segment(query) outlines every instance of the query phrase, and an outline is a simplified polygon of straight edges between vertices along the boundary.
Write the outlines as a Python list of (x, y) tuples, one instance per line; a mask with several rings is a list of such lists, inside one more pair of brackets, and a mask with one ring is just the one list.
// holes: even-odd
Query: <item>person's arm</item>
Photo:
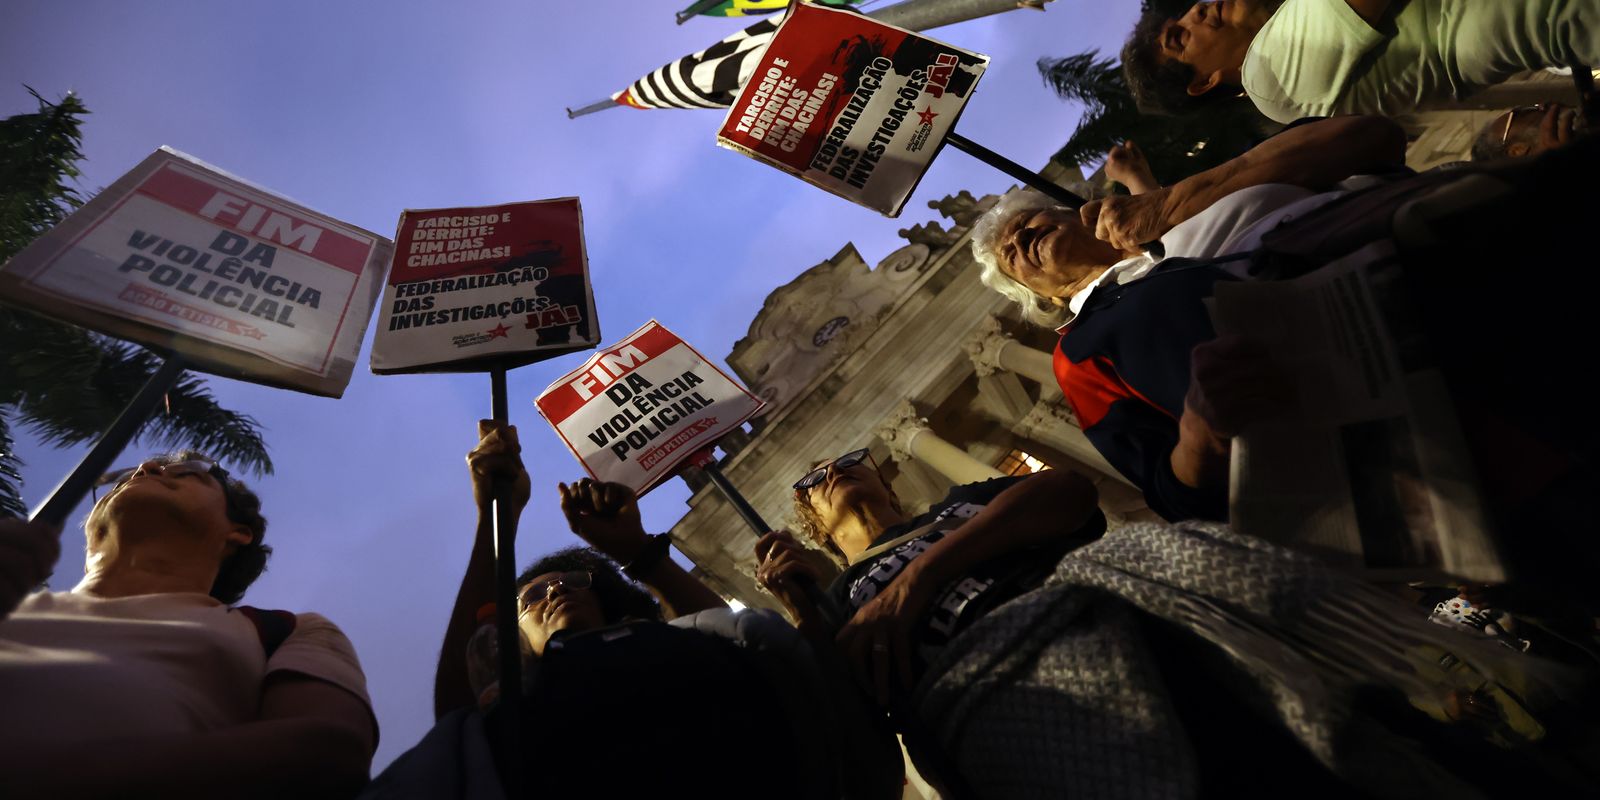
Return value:
[(0, 773), (5, 775), (8, 796), (213, 798), (352, 797), (366, 781), (376, 740), (368, 707), (353, 694), (324, 681), (290, 674), (270, 676), (262, 693), (260, 716), (256, 722), (195, 734), (152, 736), (101, 741), (67, 748), (38, 739), (0, 751)]
[(592, 546), (628, 569), (629, 576), (643, 583), (660, 602), (668, 620), (711, 608), (726, 608), (724, 600), (672, 560), (669, 554), (663, 551), (653, 557), (653, 563), (639, 563), (650, 540), (644, 531), (635, 493), (623, 484), (599, 482), (586, 478), (571, 485), (560, 484), (561, 508), (573, 532)]
[(940, 589), (976, 565), (1002, 555), (1033, 548), (1075, 534), (1097, 510), (1097, 491), (1085, 477), (1063, 470), (1048, 470), (1030, 476), (999, 493), (983, 510), (937, 542), (907, 566), (879, 595), (856, 612), (835, 638), (842, 653), (854, 669), (858, 680), (886, 705), (891, 673), (896, 673), (902, 686), (911, 687), (911, 630)]
[(1170, 462), (1172, 472), (1181, 483), (1191, 488), (1226, 487), (1228, 482), (1231, 441), (1247, 424), (1281, 414), (1292, 406), (1294, 395), (1293, 387), (1283, 373), (1275, 367), (1262, 343), (1239, 336), (1226, 335), (1197, 346), (1191, 356), (1191, 377), (1179, 423), (1179, 440), (1172, 450)]
[(436, 670), (434, 698), (436, 720), (456, 709), (475, 705), (477, 700), (471, 689), (467, 668), (467, 645), (477, 627), (477, 610), (494, 599), (494, 549), (493, 486), (496, 476), (512, 480), (513, 526), (530, 497), (530, 480), (522, 464), (515, 426), (503, 426), (491, 420), (481, 420), (479, 424), (480, 442), (467, 456), (478, 515), (473, 547), (445, 633)]
[(1168, 186), (1135, 196), (1106, 198), (1085, 204), (1080, 211), (1081, 220), (1101, 239), (1126, 250), (1136, 250), (1141, 243), (1153, 241), (1235, 191), (1267, 183), (1283, 183), (1321, 191), (1352, 175), (1382, 171), (1404, 165), (1405, 131), (1388, 119), (1375, 116), (1345, 116), (1321, 120), (1288, 129), (1232, 160)]
[(1127, 188), (1130, 195), (1141, 195), (1161, 188), (1153, 173), (1145, 156), (1135, 143), (1130, 140), (1113, 147), (1108, 153), (1104, 168), (1106, 176)]
[(758, 565), (755, 577), (758, 584), (781, 602), (797, 629), (819, 654), (835, 651), (834, 636), (837, 632), (830, 628), (806, 591), (802, 582), (807, 581), (818, 587), (824, 586), (825, 567), (819, 562), (828, 558), (819, 552), (803, 546), (786, 530), (768, 532), (754, 545)]
[(13, 518), (0, 520), (0, 620), (5, 619), (16, 609), (23, 599), (49, 577), (60, 554), (60, 527)]

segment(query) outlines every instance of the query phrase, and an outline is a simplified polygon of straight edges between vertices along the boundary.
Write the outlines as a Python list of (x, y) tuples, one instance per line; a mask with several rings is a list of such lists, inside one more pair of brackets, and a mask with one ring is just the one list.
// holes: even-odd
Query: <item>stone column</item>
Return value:
[(909, 401), (901, 401), (880, 424), (875, 433), (889, 448), (893, 457), (899, 461), (915, 460), (932, 468), (958, 485), (972, 483), (1003, 476), (995, 467), (974, 458), (957, 446), (939, 437), (930, 430), (926, 419), (922, 418)]
[(1052, 363), (1052, 355), (1025, 345), (1005, 334), (998, 319), (987, 315), (980, 323), (965, 348), (973, 362), (978, 375), (982, 377), (1002, 370), (1018, 374), (1051, 389), (1055, 389), (1057, 384)]
[(1024, 439), (1037, 441), (1050, 446), (1117, 481), (1131, 485), (1098, 451), (1083, 433), (1071, 411), (1058, 401), (1044, 400), (1036, 404), (1029, 413), (1012, 427), (1012, 432)]

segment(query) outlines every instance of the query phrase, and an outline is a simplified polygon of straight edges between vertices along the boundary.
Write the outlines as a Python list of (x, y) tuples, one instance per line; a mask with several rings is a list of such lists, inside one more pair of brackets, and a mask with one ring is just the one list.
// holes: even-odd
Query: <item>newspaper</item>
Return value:
[(1379, 580), (1460, 580), (1496, 582), (1504, 579), (1467, 449), (1442, 375), (1431, 360), (1425, 339), (1392, 283), (1398, 278), (1389, 244), (1378, 242), (1302, 277), (1287, 281), (1217, 283), (1211, 310), (1217, 332), (1249, 336), (1262, 342), (1275, 363), (1288, 372), (1298, 397), (1293, 413), (1251, 426), (1233, 441), (1230, 482), (1230, 515), (1236, 530), (1315, 553)]

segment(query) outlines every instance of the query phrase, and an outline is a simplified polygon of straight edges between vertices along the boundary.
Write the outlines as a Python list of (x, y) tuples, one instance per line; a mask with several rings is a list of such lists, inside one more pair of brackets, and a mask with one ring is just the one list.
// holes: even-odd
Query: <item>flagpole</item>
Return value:
[[(864, 13), (869, 17), (882, 22), (915, 31), (929, 30), (1021, 8), (1031, 8), (1042, 11), (1044, 4), (1053, 0), (905, 0), (899, 3)], [(578, 109), (567, 108), (567, 117), (571, 119), (604, 110), (617, 103), (598, 102)], [(684, 15), (697, 9), (702, 3), (696, 3), (679, 15), (679, 25), (685, 21)]]
[(567, 117), (570, 119), (606, 110), (615, 107), (619, 107), (620, 104), (610, 99), (604, 99), (579, 108), (575, 110), (570, 107), (566, 108)]
[(676, 23), (680, 26), (693, 17), (704, 13), (714, 7), (721, 4), (724, 0), (698, 0), (692, 5), (676, 14)]
[(1026, 7), (1043, 11), (1043, 4), (1052, 0), (1034, 0), (1030, 3), (1017, 0), (906, 0), (899, 3), (868, 12), (867, 16), (884, 23), (919, 32)]

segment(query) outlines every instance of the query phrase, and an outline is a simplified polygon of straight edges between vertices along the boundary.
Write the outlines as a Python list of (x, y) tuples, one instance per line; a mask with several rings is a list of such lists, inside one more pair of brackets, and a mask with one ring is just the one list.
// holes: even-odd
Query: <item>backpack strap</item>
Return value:
[(291, 611), (262, 609), (249, 606), (238, 606), (231, 609), (241, 613), (250, 621), (255, 628), (266, 658), (270, 659), (276, 651), (293, 632), (297, 623), (297, 616)]

